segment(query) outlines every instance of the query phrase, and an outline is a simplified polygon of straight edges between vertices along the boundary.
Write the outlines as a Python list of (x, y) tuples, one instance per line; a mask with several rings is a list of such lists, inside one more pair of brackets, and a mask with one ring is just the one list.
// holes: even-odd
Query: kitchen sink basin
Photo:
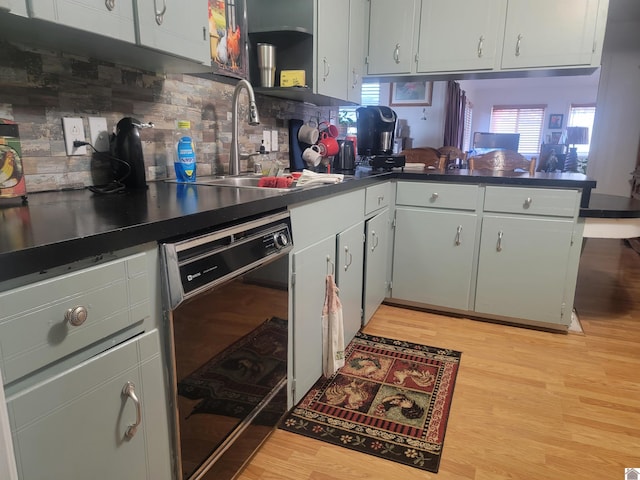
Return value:
[(197, 183), (202, 183), (210, 185), (224, 186), (239, 187), (246, 187), (263, 188), (257, 186), (261, 177), (257, 176), (252, 176), (248, 177), (242, 176), (228, 176), (230, 177), (213, 178), (198, 180)]

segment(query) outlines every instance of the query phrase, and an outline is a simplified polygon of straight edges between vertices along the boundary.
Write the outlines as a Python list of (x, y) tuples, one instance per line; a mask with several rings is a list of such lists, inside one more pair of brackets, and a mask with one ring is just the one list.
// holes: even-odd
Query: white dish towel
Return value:
[(327, 378), (334, 374), (345, 363), (344, 342), (344, 331), (342, 306), (338, 294), (338, 289), (335, 283), (333, 275), (329, 274), (326, 278), (326, 286), (325, 301), (322, 314), (323, 368), (323, 374)]

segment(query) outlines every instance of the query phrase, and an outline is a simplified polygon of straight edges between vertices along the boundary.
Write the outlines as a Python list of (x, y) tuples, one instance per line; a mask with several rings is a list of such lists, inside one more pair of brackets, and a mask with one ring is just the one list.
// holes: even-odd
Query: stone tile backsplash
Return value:
[[(110, 177), (110, 162), (99, 155), (66, 156), (61, 119), (66, 116), (81, 117), (89, 140), (88, 117), (105, 117), (110, 131), (122, 117), (132, 116), (144, 122), (154, 122), (155, 128), (141, 130), (148, 181), (175, 177), (173, 166), (174, 137), (177, 119), (190, 120), (196, 148), (198, 176), (227, 172), (231, 137), (231, 102), (235, 81), (230, 83), (187, 75), (156, 74), (97, 60), (56, 52), (28, 49), (0, 41), (0, 116), (19, 123), (24, 168), (28, 192), (80, 188), (90, 185), (105, 183)], [(278, 130), (279, 150), (276, 156), (288, 166), (288, 120), (292, 118), (310, 119), (320, 116), (324, 119), (337, 115), (328, 108), (256, 95), (261, 123), (258, 127), (246, 124), (248, 100), (243, 92), (240, 102), (240, 150), (243, 155), (256, 152), (260, 146), (263, 130)], [(244, 171), (250, 169), (249, 160), (243, 158), (241, 167)]]

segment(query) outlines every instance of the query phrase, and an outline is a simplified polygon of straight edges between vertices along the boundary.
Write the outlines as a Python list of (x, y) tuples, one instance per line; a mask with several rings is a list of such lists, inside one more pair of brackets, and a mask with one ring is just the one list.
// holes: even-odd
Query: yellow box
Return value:
[(281, 70), (280, 85), (281, 87), (304, 86), (306, 85), (306, 79), (305, 70)]

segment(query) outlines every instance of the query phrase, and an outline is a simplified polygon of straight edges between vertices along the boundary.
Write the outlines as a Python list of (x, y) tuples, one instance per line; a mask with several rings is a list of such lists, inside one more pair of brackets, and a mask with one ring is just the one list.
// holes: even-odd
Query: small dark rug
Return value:
[[(287, 321), (273, 316), (257, 327), (249, 334), (225, 349), (187, 377), (178, 383), (178, 394), (189, 399), (203, 399), (194, 406), (191, 414), (217, 414), (237, 418), (243, 418), (252, 411), (265, 396), (274, 389), (287, 374)], [(275, 424), (281, 416), (283, 410), (273, 401), (270, 406), (260, 414), (262, 424)], [(279, 400), (286, 405), (286, 392), (282, 392)]]
[(460, 352), (358, 333), (345, 350), (346, 359), (345, 366), (328, 379), (322, 377), (299, 403), (281, 421), (279, 428), (340, 446), (432, 472), (438, 472), (447, 421), (460, 359)]

